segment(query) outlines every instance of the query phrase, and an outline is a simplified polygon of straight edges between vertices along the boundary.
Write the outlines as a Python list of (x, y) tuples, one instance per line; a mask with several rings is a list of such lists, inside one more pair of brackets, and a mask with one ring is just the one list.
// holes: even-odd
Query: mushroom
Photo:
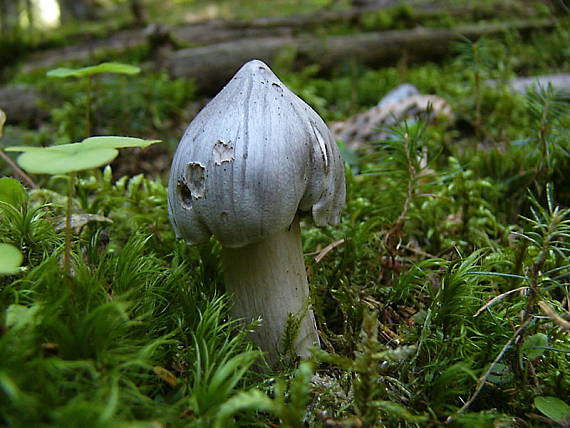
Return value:
[(206, 242), (212, 234), (221, 242), (226, 289), (233, 294), (232, 315), (249, 321), (261, 317), (263, 322), (252, 334), (252, 338), (268, 355), (267, 361), (272, 365), (278, 362), (285, 328), (291, 313), (299, 319), (298, 332), (293, 347), (298, 356), (310, 357), (309, 347), (319, 342), (314, 316), (309, 304), (309, 291), (302, 250), (299, 216), (311, 212), (315, 225), (338, 224), (345, 199), (344, 166), (335, 140), (324, 122), (314, 110), (287, 88), (263, 61), (253, 60), (243, 65), (230, 81), (202, 110), (189, 125), (179, 144), (172, 163), (168, 188), (168, 205), (170, 220), (177, 235), (191, 245)]

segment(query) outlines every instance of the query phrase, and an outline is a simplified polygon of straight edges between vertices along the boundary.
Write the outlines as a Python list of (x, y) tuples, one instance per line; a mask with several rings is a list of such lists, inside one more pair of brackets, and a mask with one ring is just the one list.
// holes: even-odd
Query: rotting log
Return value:
[(282, 50), (291, 49), (296, 53), (295, 67), (300, 68), (309, 64), (318, 64), (324, 73), (344, 63), (355, 62), (375, 67), (395, 64), (403, 57), (412, 62), (440, 59), (452, 51), (454, 43), (465, 37), (471, 39), (498, 34), (509, 31), (527, 32), (532, 30), (549, 29), (556, 25), (550, 20), (533, 20), (500, 24), (466, 25), (448, 29), (428, 29), (419, 27), (412, 30), (360, 33), (340, 36), (320, 37), (309, 35), (256, 38), (249, 38), (194, 48), (185, 49), (173, 52), (165, 64), (171, 75), (176, 78), (182, 77), (195, 79), (198, 89), (206, 93), (215, 93), (232, 76), (241, 65), (252, 58), (258, 58), (270, 64)]
[[(300, 68), (309, 64), (319, 64), (321, 70), (325, 72), (343, 63), (354, 61), (371, 66), (393, 65), (404, 56), (411, 61), (435, 60), (451, 52), (453, 42), (460, 40), (460, 35), (473, 39), (486, 35), (492, 35), (507, 31), (515, 31), (526, 32), (534, 30), (548, 30), (555, 25), (553, 21), (540, 20), (515, 22), (507, 24), (495, 24), (462, 26), (451, 29), (432, 29), (418, 28), (411, 30), (380, 32), (372, 32), (322, 38), (306, 34), (295, 36), (288, 34), (271, 37), (250, 37), (233, 41), (174, 51), (164, 60), (164, 65), (173, 77), (194, 78), (198, 88), (205, 94), (215, 93), (242, 64), (255, 57), (271, 64), (277, 55), (285, 49), (292, 49), (297, 53), (295, 67)], [(4, 109), (10, 123), (25, 122), (35, 122), (46, 117), (48, 113), (41, 107), (42, 95), (32, 88), (17, 86), (0, 88), (0, 108)]]
[[(357, 24), (366, 14), (393, 9), (399, 2), (374, 0), (364, 7), (356, 7), (344, 10), (323, 10), (310, 14), (301, 14), (284, 17), (274, 17), (260, 18), (249, 21), (228, 21), (219, 19), (185, 25), (169, 26), (159, 24), (162, 30), (178, 43), (193, 46), (214, 44), (246, 38), (252, 38), (293, 36), (302, 32), (310, 32), (316, 29), (337, 24)], [(66, 47), (37, 52), (27, 57), (22, 66), (24, 72), (53, 67), (64, 61), (89, 61), (106, 53), (119, 53), (134, 48), (143, 46), (149, 42), (148, 29), (137, 28), (117, 31), (107, 38), (82, 41)], [(504, 16), (509, 13), (515, 16), (524, 17), (530, 14), (515, 8), (512, 3), (496, 1), (486, 6), (458, 5), (449, 1), (434, 1), (430, 2), (406, 2), (411, 11), (410, 24), (422, 22), (427, 19), (445, 15), (466, 19), (475, 19), (496, 18), (497, 14)]]
[(182, 77), (195, 79), (196, 85), (201, 92), (216, 93), (244, 63), (252, 59), (259, 59), (270, 64), (278, 53), (287, 48), (299, 49), (299, 40), (289, 36), (283, 37), (249, 38), (202, 47), (181, 50), (173, 53), (166, 62), (167, 69), (172, 76), (176, 78)]
[[(534, 30), (549, 29), (555, 25), (550, 21), (525, 21), (516, 23), (479, 26), (475, 25), (458, 27), (453, 29), (429, 29), (419, 28), (412, 30), (366, 33), (322, 38), (306, 35), (297, 36), (287, 35), (272, 37), (255, 37), (172, 52), (165, 60), (164, 65), (173, 77), (193, 78), (201, 91), (206, 94), (215, 93), (243, 63), (253, 58), (257, 58), (269, 63), (284, 49), (294, 49), (297, 54), (295, 66), (299, 68), (309, 64), (319, 64), (322, 70), (326, 71), (345, 62), (355, 61), (372, 66), (392, 65), (405, 55), (411, 61), (434, 60), (450, 53), (453, 42), (458, 41), (461, 35), (474, 39), (484, 35), (490, 35), (512, 30), (524, 32)], [(43, 96), (32, 88), (19, 86), (0, 88), (0, 107), (6, 111), (9, 122), (33, 122), (45, 117), (48, 113), (40, 107)]]

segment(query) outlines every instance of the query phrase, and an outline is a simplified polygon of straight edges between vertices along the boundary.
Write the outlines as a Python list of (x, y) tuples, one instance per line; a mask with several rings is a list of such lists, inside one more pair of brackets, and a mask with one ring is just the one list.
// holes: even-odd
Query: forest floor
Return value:
[[(555, 2), (470, 2), (441, 11), (443, 2), (420, 2), (361, 11), (356, 14), (343, 3), (282, 1), (275, 8), (243, 8), (251, 2), (221, 2), (215, 12), (196, 1), (189, 13), (217, 19), (189, 23), (190, 17), (170, 9), (138, 42), (70, 58), (41, 51), (48, 49), (81, 51), (78, 34), (67, 28), (45, 37), (45, 46), (32, 39), (8, 44), (19, 65), (3, 68), (2, 87), (24, 91), (0, 100), (7, 122), (0, 119), (0, 148), (28, 147), (23, 155), (4, 150), (0, 168), (0, 421), (5, 426), (290, 426), (342, 427), (405, 426), (570, 426), (570, 174), (570, 95), (560, 85), (536, 84), (514, 91), (512, 79), (570, 73), (570, 21), (567, 10)], [(302, 219), (303, 250), (313, 309), (321, 343), (305, 361), (294, 358), (294, 324), (283, 332), (283, 356), (277, 367), (269, 368), (262, 352), (248, 337), (248, 328), (229, 316), (233, 298), (225, 292), (221, 244), (214, 238), (195, 247), (175, 238), (167, 210), (167, 179), (173, 155), (187, 125), (238, 68), (235, 64), (187, 75), (170, 66), (175, 58), (203, 58), (232, 41), (268, 39), (268, 31), (301, 44), (278, 45), (263, 58), (285, 85), (310, 105), (333, 128), (345, 166), (347, 197), (339, 226), (316, 227), (309, 217)], [(324, 54), (310, 56), (303, 51), (316, 39), (330, 48), (347, 39), (370, 43), (381, 35), (429, 30), (449, 34), (462, 27), (500, 25), (502, 29), (479, 36), (446, 38), (444, 51), (431, 44), (368, 56), (374, 49), (385, 52), (380, 41), (361, 52), (340, 55), (330, 66)], [(131, 141), (119, 154), (75, 152), (55, 166), (42, 148), (81, 141), (91, 135), (131, 136), (162, 143)], [(45, 73), (63, 66), (75, 70), (109, 61), (138, 67), (105, 69), (112, 73), (56, 78)], [(130, 32), (121, 16), (85, 29), (91, 45), (109, 40), (109, 30)], [(403, 96), (388, 109), (377, 104), (401, 84), (412, 84), (418, 93)], [(240, 54), (224, 58), (258, 58), (253, 41)], [(188, 42), (196, 27), (204, 37), (202, 44)], [(511, 26), (522, 21), (535, 23), (529, 27)]]

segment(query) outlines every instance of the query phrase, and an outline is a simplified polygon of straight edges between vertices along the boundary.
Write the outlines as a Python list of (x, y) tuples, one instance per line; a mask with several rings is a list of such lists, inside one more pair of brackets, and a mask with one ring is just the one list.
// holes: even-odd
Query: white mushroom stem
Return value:
[(267, 360), (272, 367), (279, 363), (279, 353), (283, 351), (283, 339), (288, 318), (290, 313), (302, 318), (294, 346), (295, 353), (305, 359), (310, 356), (309, 347), (318, 344), (319, 340), (313, 312), (309, 307), (309, 291), (302, 250), (299, 220), (297, 215), (290, 227), (277, 233), (258, 243), (250, 244), (240, 248), (223, 248), (226, 288), (233, 296), (233, 304), (232, 315), (249, 321), (262, 317), (262, 324), (252, 334), (252, 340), (267, 352)]

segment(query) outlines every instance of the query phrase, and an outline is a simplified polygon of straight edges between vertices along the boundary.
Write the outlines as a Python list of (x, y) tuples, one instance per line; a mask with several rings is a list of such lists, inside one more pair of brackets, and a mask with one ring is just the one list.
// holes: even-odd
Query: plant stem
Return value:
[(540, 147), (541, 159), (539, 164), (538, 171), (542, 171), (546, 161), (547, 167), (550, 164), (547, 149), (547, 143), (548, 121), (549, 113), (551, 105), (551, 97), (546, 97), (542, 114), (539, 127), (539, 143)]
[(86, 137), (90, 137), (91, 135), (91, 122), (90, 118), (91, 112), (91, 102), (92, 80), (92, 75), (88, 76), (87, 86), (86, 101)]
[(70, 176), (68, 192), (66, 211), (65, 239), (64, 259), (63, 264), (65, 275), (69, 275), (70, 271), (70, 265), (71, 243), (71, 213), (72, 199), (74, 187), (76, 173), (72, 172)]
[(313, 311), (308, 309), (309, 291), (302, 250), (299, 221), (296, 217), (290, 227), (273, 235), (261, 242), (252, 244), (239, 248), (223, 248), (226, 289), (234, 295), (233, 302), (232, 315), (237, 318), (245, 318), (247, 323), (262, 316), (262, 324), (251, 334), (252, 340), (268, 353), (267, 361), (274, 368), (279, 361), (279, 353), (284, 351), (282, 342), (290, 313), (301, 318), (293, 347), (297, 355), (305, 358), (310, 356), (309, 347), (319, 341)]
[(30, 177), (11, 160), (4, 152), (0, 150), (0, 156), (14, 171), (17, 175), (18, 175), (31, 187), (35, 189), (38, 189), (39, 187)]
[(126, 99), (127, 94), (126, 93), (126, 77), (122, 75), (121, 80), (121, 129), (122, 135), (127, 135), (126, 128), (127, 128), (126, 119), (127, 100)]

